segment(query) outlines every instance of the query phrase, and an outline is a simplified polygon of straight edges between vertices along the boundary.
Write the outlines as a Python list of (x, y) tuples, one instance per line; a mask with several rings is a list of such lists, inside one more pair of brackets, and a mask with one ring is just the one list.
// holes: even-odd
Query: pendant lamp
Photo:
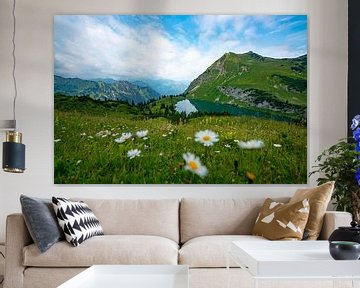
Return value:
[(17, 131), (16, 120), (16, 108), (17, 90), (17, 86), (15, 74), (16, 68), (15, 44), (16, 28), (16, 17), (15, 12), (16, 4), (16, 0), (13, 0), (12, 14), (13, 18), (12, 52), (13, 64), (12, 75), (14, 88), (13, 109), (13, 120), (4, 120), (0, 121), (0, 130), (6, 131), (6, 139), (3, 143), (3, 154), (2, 167), (5, 172), (16, 173), (23, 173), (25, 169), (25, 146), (22, 142), (22, 133)]

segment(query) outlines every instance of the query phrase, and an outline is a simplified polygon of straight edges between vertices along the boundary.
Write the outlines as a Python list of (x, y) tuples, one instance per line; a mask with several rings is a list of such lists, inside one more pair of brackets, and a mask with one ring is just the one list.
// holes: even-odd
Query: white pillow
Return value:
[(103, 230), (101, 226), (99, 221), (90, 208), (83, 202), (77, 202), (69, 200), (64, 198), (52, 197), (52, 201), (54, 209), (58, 222), (60, 226), (64, 232), (66, 240), (75, 246), (78, 246), (86, 240), (94, 236), (100, 235), (104, 235)]

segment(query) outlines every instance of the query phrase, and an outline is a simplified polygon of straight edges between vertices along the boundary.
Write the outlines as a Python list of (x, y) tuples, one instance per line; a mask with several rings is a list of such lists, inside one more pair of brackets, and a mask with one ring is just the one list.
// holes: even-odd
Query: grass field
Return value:
[[(149, 115), (147, 107), (138, 107), (120, 103), (108, 102), (97, 102), (89, 99), (73, 97), (55, 96), (54, 145), (55, 184), (169, 184), (173, 183), (184, 184), (245, 184), (249, 183), (260, 184), (298, 184), (307, 182), (307, 143), (306, 126), (297, 124), (247, 116), (202, 115), (177, 123), (164, 116)], [(202, 164), (208, 168), (208, 174), (203, 178), (185, 169), (183, 155), (188, 151), (199, 157)], [(219, 141), (207, 148), (194, 140), (195, 132), (208, 129), (218, 133)], [(236, 141), (247, 141), (253, 139), (260, 139), (266, 144), (263, 149), (249, 150), (240, 149)], [(123, 143), (115, 143), (115, 139), (130, 131), (134, 136)], [(141, 151), (140, 157), (129, 158), (126, 153), (132, 149), (137, 149)], [(136, 137), (135, 132), (148, 129), (147, 139)], [(247, 172), (252, 173), (256, 178), (250, 181)]]

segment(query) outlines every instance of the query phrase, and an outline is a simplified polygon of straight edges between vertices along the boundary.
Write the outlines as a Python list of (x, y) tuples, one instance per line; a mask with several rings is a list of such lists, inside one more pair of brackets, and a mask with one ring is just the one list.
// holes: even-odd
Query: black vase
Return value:
[(332, 241), (329, 246), (329, 250), (332, 257), (336, 260), (358, 260), (360, 256), (360, 244), (356, 242), (338, 241)]
[(329, 238), (329, 242), (334, 241), (341, 241), (356, 242), (360, 244), (360, 226), (354, 221), (352, 221), (350, 227), (340, 227), (337, 229), (333, 231)]

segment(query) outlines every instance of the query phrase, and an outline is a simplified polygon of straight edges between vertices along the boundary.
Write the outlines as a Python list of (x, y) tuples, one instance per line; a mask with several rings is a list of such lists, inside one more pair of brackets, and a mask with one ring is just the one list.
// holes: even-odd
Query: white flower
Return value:
[(161, 152), (160, 151), (159, 156), (163, 156), (163, 152)]
[(130, 133), (122, 133), (121, 137), (117, 138), (114, 140), (115, 142), (120, 144), (123, 143), (130, 138), (131, 138), (132, 134), (133, 133), (128, 132)]
[(115, 142), (120, 144), (125, 142), (127, 140), (125, 138), (121, 137), (114, 139)]
[(148, 139), (148, 137), (144, 137), (141, 139), (146, 140)]
[(225, 144), (224, 147), (229, 148), (231, 148), (231, 145), (227, 144)]
[(93, 139), (93, 136), (88, 136), (88, 139)]
[(175, 111), (176, 111), (181, 114), (181, 113), (185, 113), (188, 117), (190, 114), (198, 111), (194, 105), (188, 100), (187, 99), (185, 100), (180, 101), (175, 104)]
[(273, 144), (273, 146), (277, 148), (281, 148), (283, 146), (280, 144)]
[(146, 137), (148, 133), (148, 130), (143, 130), (141, 131), (137, 131), (136, 133), (137, 137), (142, 138)]
[(243, 149), (259, 149), (264, 147), (265, 145), (263, 141), (259, 140), (251, 140), (246, 142), (240, 141), (238, 143), (239, 147)]
[(216, 133), (210, 130), (203, 130), (205, 131), (200, 131), (195, 134), (195, 141), (198, 142), (202, 143), (205, 146), (213, 146), (215, 142), (219, 141), (218, 136)]
[(185, 169), (190, 171), (203, 178), (207, 175), (208, 171), (206, 167), (201, 164), (199, 157), (198, 157), (191, 153), (187, 152), (188, 153), (183, 154), (183, 159), (185, 160), (186, 164)]
[(140, 157), (141, 151), (137, 149), (132, 149), (134, 150), (130, 150), (127, 152), (127, 156), (131, 159), (135, 158), (136, 157)]
[(97, 133), (96, 134), (97, 137), (101, 137), (103, 138), (109, 136), (107, 135), (111, 135), (111, 132), (108, 130), (103, 130), (105, 131), (100, 131)]
[(81, 133), (80, 136), (86, 136), (88, 134), (84, 133)]
[(122, 137), (126, 140), (130, 139), (132, 137), (132, 133), (130, 132), (126, 133), (122, 133), (122, 136), (120, 137)]
[(168, 135), (166, 134), (161, 135), (164, 137), (165, 137)]
[(55, 139), (54, 142), (57, 143), (61, 141), (61, 139)]

